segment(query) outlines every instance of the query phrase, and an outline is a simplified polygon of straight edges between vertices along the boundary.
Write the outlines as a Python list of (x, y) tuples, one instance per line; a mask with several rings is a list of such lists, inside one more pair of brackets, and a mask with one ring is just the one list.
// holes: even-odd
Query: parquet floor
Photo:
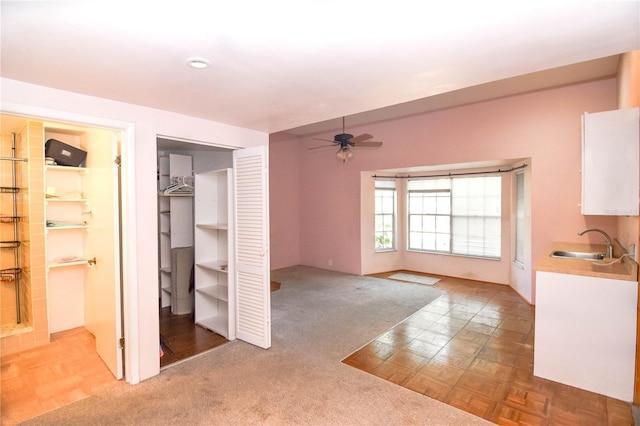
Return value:
[(1, 377), (0, 382), (1, 390), (0, 405), (2, 425), (12, 425), (124, 383), (115, 379), (98, 355), (95, 349), (95, 338), (86, 328), (80, 327), (51, 335), (51, 344), (2, 357), (1, 362)]
[[(443, 277), (435, 286), (443, 292), (442, 296), (345, 359), (344, 363), (498, 424), (509, 425), (633, 425), (632, 409), (629, 403), (533, 376), (534, 309), (507, 286), (447, 277)], [(391, 273), (374, 275), (388, 277)]]

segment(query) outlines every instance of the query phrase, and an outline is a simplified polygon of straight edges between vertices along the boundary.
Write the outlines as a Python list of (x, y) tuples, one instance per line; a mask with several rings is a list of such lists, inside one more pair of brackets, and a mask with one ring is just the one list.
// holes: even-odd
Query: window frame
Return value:
[(514, 219), (515, 225), (513, 231), (514, 237), (514, 263), (522, 267), (524, 266), (525, 262), (525, 208), (526, 210), (525, 201), (525, 174), (523, 170), (518, 172), (514, 173), (514, 198), (515, 202), (514, 211)]
[[(397, 219), (398, 212), (397, 191), (396, 182), (393, 180), (376, 180), (374, 186), (374, 251), (377, 253), (395, 251), (397, 250), (398, 235), (397, 230), (398, 230)], [(393, 211), (390, 215), (392, 216), (391, 222), (392, 230), (388, 231), (384, 229), (385, 222), (383, 218), (383, 229), (380, 231), (377, 228), (378, 220), (378, 216), (389, 216), (389, 213), (383, 212), (379, 214), (376, 207), (378, 203), (378, 191), (392, 192), (393, 202)], [(377, 239), (380, 232), (385, 233), (391, 233), (391, 239), (390, 246), (386, 247), (378, 247)], [(377, 182), (391, 182), (392, 184), (387, 187), (377, 186)]]
[[(478, 258), (488, 260), (501, 260), (503, 251), (502, 236), (502, 200), (504, 195), (502, 190), (503, 180), (501, 175), (497, 174), (487, 174), (486, 176), (464, 177), (456, 177), (452, 176), (443, 178), (413, 178), (406, 184), (406, 207), (405, 211), (406, 221), (405, 232), (406, 230), (406, 250), (414, 252)], [(421, 181), (434, 180), (449, 181), (448, 190), (450, 194), (449, 225), (449, 240), (447, 250), (438, 249), (436, 240), (434, 249), (428, 249), (412, 247), (412, 239), (411, 241), (412, 229), (411, 216), (416, 214), (411, 212), (411, 194), (422, 192), (446, 192), (445, 188), (435, 189), (410, 189), (410, 181)], [(498, 195), (499, 199), (496, 205), (498, 209), (497, 216), (485, 214), (477, 216), (462, 216), (454, 212), (455, 194), (453, 181), (457, 179), (485, 179), (488, 178), (498, 178), (497, 186), (499, 189)], [(465, 252), (456, 252), (454, 242), (456, 217), (460, 218), (463, 217), (471, 218), (476, 217), (485, 221), (492, 218), (494, 222), (493, 226), (498, 228), (498, 245), (494, 248), (498, 251), (498, 256), (487, 254), (481, 254)], [(485, 233), (482, 238), (483, 244), (483, 252), (487, 253), (487, 236)], [(486, 207), (483, 202), (483, 212)], [(428, 216), (428, 214), (420, 214), (423, 216)], [(437, 216), (433, 214), (429, 216)]]

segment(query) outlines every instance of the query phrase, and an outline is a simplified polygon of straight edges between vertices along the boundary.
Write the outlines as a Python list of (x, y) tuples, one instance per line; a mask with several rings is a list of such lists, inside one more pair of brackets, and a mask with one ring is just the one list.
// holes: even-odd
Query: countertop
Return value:
[[(593, 261), (580, 259), (554, 258), (550, 256), (551, 252), (557, 250), (587, 252), (606, 252), (606, 245), (602, 244), (568, 243), (570, 242), (556, 242), (548, 249), (544, 255), (537, 259), (533, 266), (534, 270), (559, 273), (578, 275), (633, 281), (638, 281), (638, 264), (629, 257), (627, 255), (619, 261), (611, 265), (599, 265)], [(614, 257), (618, 257), (625, 253), (618, 242), (614, 240)], [(616, 259), (604, 259), (603, 263), (609, 263)]]

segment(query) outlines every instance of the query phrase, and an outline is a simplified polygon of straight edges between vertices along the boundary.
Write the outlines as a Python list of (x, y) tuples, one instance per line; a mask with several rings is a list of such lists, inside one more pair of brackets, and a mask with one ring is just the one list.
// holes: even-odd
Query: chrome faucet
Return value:
[(612, 239), (607, 233), (600, 229), (596, 228), (588, 228), (578, 232), (578, 235), (581, 236), (588, 232), (598, 232), (602, 234), (606, 239), (607, 249), (606, 254), (606, 258), (613, 258), (613, 254)]

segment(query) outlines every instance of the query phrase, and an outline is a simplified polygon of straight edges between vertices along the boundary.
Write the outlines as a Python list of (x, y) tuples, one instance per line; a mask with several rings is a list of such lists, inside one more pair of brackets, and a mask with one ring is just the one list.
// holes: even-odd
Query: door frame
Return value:
[(121, 252), (122, 300), (122, 309), (124, 336), (126, 342), (124, 350), (124, 378), (127, 383), (138, 384), (140, 375), (138, 330), (137, 326), (139, 314), (138, 310), (137, 283), (137, 257), (135, 249), (136, 245), (136, 214), (135, 193), (136, 183), (134, 162), (135, 156), (135, 123), (117, 120), (26, 105), (3, 102), (0, 105), (0, 112), (45, 121), (56, 121), (85, 126), (102, 128), (122, 132), (121, 151), (121, 201), (120, 206), (123, 252)]

